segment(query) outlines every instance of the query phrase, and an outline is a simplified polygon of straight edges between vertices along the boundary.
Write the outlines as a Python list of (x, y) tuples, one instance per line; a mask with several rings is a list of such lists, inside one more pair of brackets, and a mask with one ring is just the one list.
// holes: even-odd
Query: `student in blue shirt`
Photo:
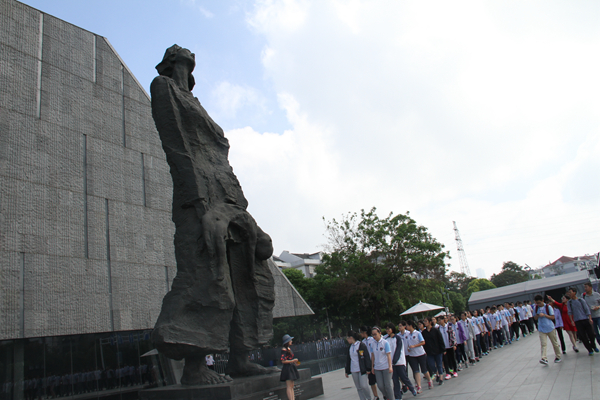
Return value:
[(547, 338), (550, 338), (556, 357), (554, 361), (556, 363), (561, 362), (561, 352), (556, 333), (554, 322), (555, 319), (554, 314), (553, 307), (544, 303), (542, 295), (536, 295), (534, 299), (535, 305), (533, 308), (533, 314), (534, 318), (537, 322), (541, 348), (541, 358), (539, 362), (544, 365), (548, 365), (547, 352)]

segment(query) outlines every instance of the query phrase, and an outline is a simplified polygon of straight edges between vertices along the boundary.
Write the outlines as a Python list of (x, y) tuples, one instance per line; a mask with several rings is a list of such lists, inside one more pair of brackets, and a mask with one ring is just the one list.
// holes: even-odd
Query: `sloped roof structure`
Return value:
[(589, 281), (589, 276), (588, 271), (581, 271), (574, 273), (566, 274), (554, 277), (540, 279), (536, 279), (524, 282), (493, 289), (489, 289), (484, 291), (474, 292), (469, 299), (468, 304), (470, 309), (478, 308), (507, 301), (528, 300), (537, 294), (542, 294), (550, 290), (563, 288), (580, 285)]

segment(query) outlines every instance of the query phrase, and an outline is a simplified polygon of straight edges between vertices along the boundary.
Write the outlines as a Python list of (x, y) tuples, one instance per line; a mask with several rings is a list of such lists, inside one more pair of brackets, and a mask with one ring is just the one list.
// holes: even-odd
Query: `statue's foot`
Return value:
[(183, 373), (181, 380), (181, 384), (186, 385), (195, 385), (218, 384), (226, 383), (232, 381), (232, 378), (227, 375), (221, 375), (207, 367), (204, 360), (204, 356), (196, 357), (190, 356), (192, 357), (186, 357)]
[(275, 373), (279, 373), (280, 369), (276, 367), (264, 367), (258, 364), (249, 361), (247, 355), (243, 355), (239, 357), (232, 357), (231, 354), (225, 371), (229, 375), (235, 377), (245, 377), (250, 376), (263, 375)]

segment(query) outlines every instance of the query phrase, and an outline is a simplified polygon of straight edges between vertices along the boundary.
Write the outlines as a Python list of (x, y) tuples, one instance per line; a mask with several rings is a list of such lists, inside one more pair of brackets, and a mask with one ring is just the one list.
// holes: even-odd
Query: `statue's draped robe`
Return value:
[(173, 218), (176, 228), (174, 240), (177, 270), (170, 292), (165, 296), (152, 338), (158, 350), (172, 359), (180, 359), (192, 354), (204, 354), (227, 351), (230, 344), (234, 350), (248, 351), (268, 342), (272, 336), (272, 310), (274, 302), (274, 280), (265, 260), (273, 253), (270, 237), (261, 230), (247, 211), (247, 201), (228, 161), (229, 144), (221, 128), (214, 122), (191, 92), (178, 87), (175, 81), (169, 77), (159, 76), (152, 81), (151, 90), (153, 115), (170, 168), (173, 181)]

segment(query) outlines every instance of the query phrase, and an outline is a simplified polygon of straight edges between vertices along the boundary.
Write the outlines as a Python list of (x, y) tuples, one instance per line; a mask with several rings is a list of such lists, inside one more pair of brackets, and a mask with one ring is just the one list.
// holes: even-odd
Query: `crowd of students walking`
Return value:
[[(458, 376), (461, 370), (474, 366), (493, 351), (500, 349), (531, 334), (538, 329), (542, 356), (539, 363), (548, 365), (547, 352), (547, 338), (551, 341), (555, 354), (555, 363), (559, 363), (567, 352), (562, 330), (566, 331), (575, 352), (579, 352), (577, 340), (581, 341), (591, 357), (600, 350), (594, 342), (600, 343), (600, 295), (592, 290), (591, 284), (586, 284), (583, 299), (578, 298), (576, 288), (570, 288), (559, 303), (548, 297), (545, 303), (543, 296), (536, 296), (534, 304), (529, 301), (499, 304), (482, 309), (435, 317), (428, 317), (418, 321), (402, 321), (397, 325), (388, 322), (383, 328), (362, 326), (359, 332), (349, 331), (346, 339), (350, 345), (345, 370), (346, 377), (352, 377), (361, 400), (402, 399), (403, 394), (409, 392), (416, 396), (422, 392), (424, 387), (430, 389)], [(408, 375), (408, 365), (412, 371), (412, 382)]]

